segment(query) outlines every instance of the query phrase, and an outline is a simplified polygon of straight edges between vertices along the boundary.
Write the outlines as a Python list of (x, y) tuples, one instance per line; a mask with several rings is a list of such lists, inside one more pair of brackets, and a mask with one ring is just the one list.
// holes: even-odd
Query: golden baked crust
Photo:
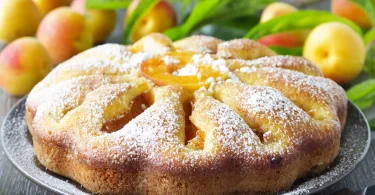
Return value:
[[(107, 44), (86, 51), (61, 64), (31, 91), (26, 104), (26, 118), (33, 140), (35, 152), (40, 162), (49, 170), (77, 181), (90, 191), (103, 194), (193, 194), (268, 193), (287, 189), (296, 179), (322, 171), (333, 162), (339, 151), (341, 131), (345, 125), (347, 105), (345, 91), (333, 81), (325, 78), (314, 64), (300, 57), (278, 56), (270, 49), (250, 40), (242, 39), (225, 42), (215, 38), (200, 36), (190, 37), (173, 43), (161, 34), (153, 34), (130, 46)], [(165, 63), (179, 63), (172, 55), (180, 55), (179, 50), (196, 53), (190, 66), (205, 64), (220, 72), (221, 77), (207, 79), (208, 87), (193, 91), (178, 86), (153, 83), (141, 75), (139, 65), (163, 57)], [(193, 68), (189, 70), (182, 68), (172, 73), (178, 76), (192, 72)]]

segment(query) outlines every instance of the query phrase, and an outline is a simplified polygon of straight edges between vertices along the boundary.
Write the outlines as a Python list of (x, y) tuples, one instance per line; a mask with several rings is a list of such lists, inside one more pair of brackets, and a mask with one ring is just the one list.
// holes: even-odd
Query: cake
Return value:
[(83, 52), (59, 65), (30, 92), (26, 104), (26, 118), (33, 142), (36, 155), (41, 164), (51, 171), (76, 181), (91, 192), (103, 194), (239, 194), (272, 193), (288, 189), (298, 179), (322, 172), (333, 162), (339, 151), (341, 133), (346, 121), (347, 99), (344, 90), (333, 81), (323, 77), (319, 69), (312, 63), (302, 57), (280, 56), (267, 47), (249, 39), (239, 39), (226, 41), (206, 36), (191, 36), (175, 42), (160, 34), (150, 34), (132, 45), (104, 44)]

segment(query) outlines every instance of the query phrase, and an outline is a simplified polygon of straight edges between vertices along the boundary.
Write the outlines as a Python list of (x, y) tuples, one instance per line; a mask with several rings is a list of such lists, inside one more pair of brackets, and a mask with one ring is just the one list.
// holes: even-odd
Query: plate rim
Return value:
[[(4, 130), (5, 124), (11, 112), (13, 112), (24, 100), (26, 104), (26, 98), (29, 96), (27, 95), (18, 100), (11, 108), (4, 117), (1, 125), (0, 132), (0, 144), (2, 148), (8, 159), (15, 168), (23, 175), (28, 179), (34, 183), (41, 186), (47, 190), (63, 195), (69, 195), (68, 193), (52, 187), (35, 178), (32, 176), (15, 162), (13, 158), (11, 158), (9, 152), (5, 149), (4, 138)], [(343, 179), (355, 170), (362, 161), (367, 154), (371, 143), (371, 130), (367, 119), (364, 114), (352, 101), (348, 100), (348, 104), (349, 103), (359, 112), (361, 117), (365, 119), (364, 121), (366, 125), (367, 129), (367, 135), (366, 145), (359, 158), (354, 162), (352, 167), (345, 173), (341, 175), (334, 180), (326, 183), (318, 188), (313, 189), (306, 194), (313, 194), (323, 190), (331, 186), (339, 181)], [(289, 192), (284, 193), (288, 194)]]
[(28, 96), (29, 95), (25, 95), (25, 96), (19, 99), (11, 108), (4, 117), (4, 118), (1, 125), (0, 132), (0, 144), (3, 150), (7, 157), (7, 158), (11, 163), (17, 170), (18, 171), (29, 180), (37, 185), (39, 185), (45, 189), (62, 195), (70, 195), (57, 189), (51, 187), (36, 179), (32, 176), (26, 171), (22, 168), (15, 162), (13, 158), (10, 158), (10, 156), (9, 152), (5, 149), (4, 136), (3, 137), (5, 124), (9, 117), (10, 113), (14, 111), (21, 103), (21, 102), (25, 101), (26, 104), (26, 99)]
[[(371, 144), (371, 130), (367, 119), (363, 112), (359, 108), (358, 106), (354, 104), (351, 100), (348, 100), (348, 104), (349, 102), (360, 114), (365, 120), (364, 121), (366, 125), (367, 129), (367, 134), (368, 134), (366, 142), (366, 145), (359, 158), (353, 163), (354, 167), (353, 165), (345, 174), (339, 176), (336, 180), (328, 182), (324, 185), (320, 186), (320, 188), (315, 189), (308, 192), (308, 194), (313, 194), (323, 190), (333, 185), (339, 181), (343, 179), (353, 172), (358, 166), (362, 161), (367, 154), (370, 146)], [(341, 142), (340, 145), (341, 147)]]

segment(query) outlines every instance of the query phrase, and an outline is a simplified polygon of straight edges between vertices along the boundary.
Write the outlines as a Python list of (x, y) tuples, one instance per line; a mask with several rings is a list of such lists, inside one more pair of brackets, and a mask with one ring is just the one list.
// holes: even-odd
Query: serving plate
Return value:
[[(25, 107), (26, 97), (24, 97), (14, 106), (5, 118), (1, 130), (1, 141), (5, 152), (12, 163), (16, 168), (28, 178), (38, 184), (56, 193), (63, 194), (69, 194), (86, 195), (91, 193), (86, 190), (79, 184), (67, 178), (60, 176), (49, 171), (39, 163), (33, 151), (33, 145), (30, 133), (29, 134), (25, 118)], [(362, 112), (349, 101), (348, 108), (348, 113), (346, 126), (342, 134), (340, 151), (338, 156), (330, 167), (326, 171), (321, 174), (298, 180), (288, 191), (281, 192), (278, 194), (309, 194), (317, 192), (331, 185), (340, 180), (353, 171), (358, 164), (363, 158), (368, 150), (370, 143), (371, 136), (368, 124)]]

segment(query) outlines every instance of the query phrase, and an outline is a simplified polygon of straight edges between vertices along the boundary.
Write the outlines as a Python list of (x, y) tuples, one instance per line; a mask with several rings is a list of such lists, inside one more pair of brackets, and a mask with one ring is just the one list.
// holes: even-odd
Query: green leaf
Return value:
[(303, 49), (301, 47), (291, 48), (275, 46), (273, 46), (269, 47), (277, 53), (277, 54), (282, 55), (289, 55), (298, 56), (302, 56), (302, 53)]
[(375, 2), (372, 0), (352, 0), (360, 6), (369, 14), (370, 18), (371, 19), (373, 24), (374, 24), (375, 20)]
[(219, 20), (215, 21), (210, 24), (205, 24), (196, 30), (192, 30), (192, 34), (200, 34), (212, 36), (221, 39), (225, 40), (229, 40), (238, 38), (242, 38), (247, 32), (249, 28), (256, 25), (259, 21), (259, 17), (257, 16), (252, 15), (244, 18), (237, 18), (233, 20)]
[(240, 28), (244, 28), (247, 30), (259, 23), (259, 16), (256, 14), (259, 10), (264, 8), (271, 0), (253, 1), (244, 1), (233, 1), (227, 4), (227, 5), (220, 9), (214, 14), (206, 18), (200, 22), (196, 26), (200, 27), (206, 25), (206, 24), (217, 23), (223, 22), (227, 24), (231, 24), (232, 27)]
[(366, 59), (363, 71), (369, 74), (371, 76), (369, 77), (375, 78), (375, 58), (374, 60), (375, 54), (375, 43), (373, 40), (372, 43), (371, 41), (367, 47)]
[(218, 25), (214, 24), (208, 24), (210, 25), (205, 25), (204, 27), (192, 32), (194, 34), (199, 34), (212, 36), (220, 39), (227, 40), (239, 38), (243, 37), (246, 34), (247, 30), (245, 30), (231, 26)]
[(372, 92), (374, 92), (375, 90), (375, 79), (369, 79), (354, 86), (347, 91), (347, 95), (350, 100), (355, 101), (365, 97)]
[(132, 1), (128, 0), (87, 0), (86, 2), (86, 6), (87, 8), (96, 9), (100, 9), (111, 10), (127, 8), (129, 4)]
[[(242, 28), (246, 25), (246, 31), (253, 26), (259, 21), (259, 17), (257, 15), (258, 11), (275, 0), (259, 0), (255, 1), (251, 0), (235, 0), (237, 1), (223, 0), (220, 1), (216, 0), (201, 0), (194, 8), (187, 19), (183, 19), (184, 23), (181, 25), (174, 28), (168, 30), (164, 33), (168, 36), (173, 40), (182, 38), (186, 36), (192, 32), (197, 30), (208, 24), (213, 24), (217, 27), (220, 22), (226, 23), (226, 25), (231, 24), (231, 28)], [(241, 23), (236, 19), (244, 19), (246, 18), (250, 19), (250, 21), (246, 21), (242, 20)], [(226, 35), (229, 37), (234, 37), (229, 33)], [(224, 34), (223, 32), (218, 34)]]
[(245, 17), (237, 18), (236, 18), (232, 20), (217, 20), (210, 23), (207, 25), (204, 20), (201, 24), (197, 25), (198, 30), (193, 30), (192, 33), (195, 34), (202, 34), (212, 36), (220, 39), (227, 40), (238, 38), (241, 38), (247, 33), (248, 29), (256, 25), (259, 21), (259, 17), (254, 15), (253, 15)]
[(367, 122), (369, 122), (370, 129), (373, 131), (375, 131), (375, 119), (373, 119)]
[(374, 101), (375, 99), (375, 79), (368, 79), (363, 82), (356, 85), (351, 88), (347, 91), (347, 97), (357, 105), (360, 109), (364, 109), (370, 107)]
[(373, 41), (375, 40), (375, 28), (370, 29), (372, 30), (367, 31), (363, 38), (366, 45), (368, 45)]
[(129, 18), (126, 24), (125, 29), (123, 36), (123, 43), (126, 44), (129, 42), (129, 38), (132, 32), (137, 21), (143, 17), (149, 10), (153, 8), (155, 4), (159, 2), (159, 0), (140, 0), (137, 6), (129, 17)]
[(206, 18), (207, 18), (213, 15), (216, 11), (224, 6), (230, 2), (230, 0), (209, 0), (205, 1), (201, 1), (196, 4), (190, 15), (186, 21), (181, 25), (166, 31), (163, 33), (173, 40), (179, 39), (184, 37), (200, 22)]
[(191, 10), (194, 6), (199, 0), (168, 0), (170, 3), (175, 5), (176, 10), (179, 10), (179, 17), (182, 19), (186, 17), (186, 14), (190, 11), (188, 10), (192, 11)]
[(345, 24), (352, 28), (356, 32), (362, 36), (362, 32), (361, 28), (351, 21), (341, 17), (335, 16), (330, 13), (325, 11), (310, 10), (308, 11), (301, 11), (289, 14), (283, 15), (268, 21), (264, 23), (259, 24), (250, 30), (244, 37), (256, 40), (266, 35), (282, 32), (294, 30), (305, 29), (311, 29), (323, 23), (328, 22), (340, 22)]
[(354, 103), (361, 109), (363, 110), (364, 109), (369, 108), (372, 104), (374, 100), (373, 99), (371, 100), (365, 99), (367, 100), (361, 100), (353, 102)]
[(259, 23), (260, 19), (261, 18), (257, 15), (250, 15), (248, 16), (242, 17), (231, 19), (233, 20), (217, 20), (213, 22), (214, 25), (231, 28), (234, 28), (243, 30), (247, 31), (243, 34), (245, 35), (249, 29), (250, 29)]

